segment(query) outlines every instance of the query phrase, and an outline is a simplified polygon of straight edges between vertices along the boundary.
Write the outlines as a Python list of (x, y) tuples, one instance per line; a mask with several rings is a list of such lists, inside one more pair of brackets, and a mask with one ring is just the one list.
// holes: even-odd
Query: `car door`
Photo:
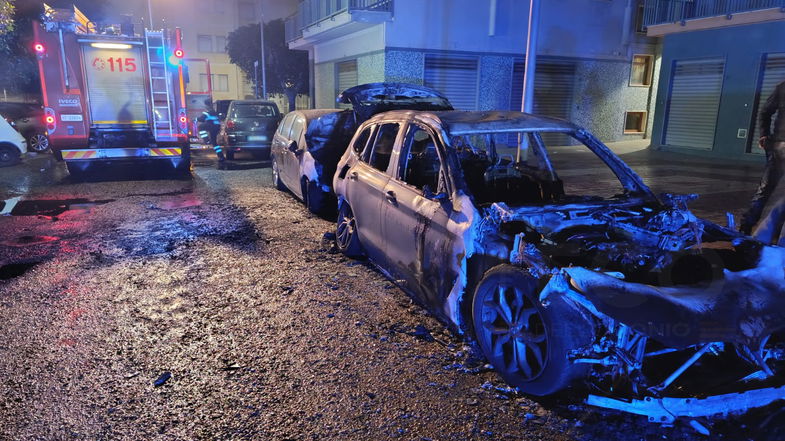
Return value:
[(452, 257), (456, 235), (448, 231), (451, 209), (439, 145), (432, 131), (426, 127), (410, 122), (396, 147), (395, 168), (385, 188), (382, 215), (383, 232), (390, 271), (395, 278), (403, 281), (407, 289), (419, 297), (424, 303), (439, 308), (458, 275)]
[[(288, 140), (282, 151), (282, 155), (284, 182), (290, 190), (298, 196), (302, 198), (302, 194), (300, 182), (300, 167), (298, 154), (302, 154), (302, 150), (303, 146), (300, 145), (301, 136), (305, 125), (305, 116), (296, 113), (291, 124), (290, 130), (288, 134)], [(300, 153), (296, 153), (289, 149), (289, 145), (292, 141)]]
[(384, 191), (390, 177), (388, 173), (391, 163), (392, 153), (400, 131), (400, 124), (396, 122), (380, 122), (373, 130), (373, 135), (359, 161), (347, 172), (348, 184), (346, 188), (346, 196), (354, 213), (359, 237), (365, 251), (369, 258), (384, 268), (388, 267), (385, 255), (384, 248), (385, 241), (382, 231), (382, 207), (386, 202)]
[(275, 161), (276, 166), (280, 179), (286, 184), (283, 178), (283, 171), (285, 168), (285, 159), (284, 152), (287, 148), (289, 141), (288, 137), (294, 117), (294, 113), (288, 113), (280, 123), (273, 140), (271, 147), (271, 154)]

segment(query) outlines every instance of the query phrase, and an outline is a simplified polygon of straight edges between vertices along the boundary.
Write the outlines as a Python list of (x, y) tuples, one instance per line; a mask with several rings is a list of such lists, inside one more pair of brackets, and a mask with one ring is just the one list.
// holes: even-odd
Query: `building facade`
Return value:
[[(456, 108), (466, 110), (521, 109), (528, 17), (528, 2), (512, 0), (305, 0), (299, 4), (298, 12), (287, 21), (287, 38), (291, 49), (308, 50), (311, 59), (314, 107), (334, 107), (337, 93), (353, 85), (379, 81), (396, 81), (427, 85), (445, 93)], [(568, 119), (586, 127), (607, 142), (646, 137), (650, 130), (649, 105), (656, 91), (658, 64), (658, 41), (643, 34), (643, 6), (637, 0), (565, 0), (559, 2), (541, 1), (541, 8), (534, 106), (536, 113)]]
[[(132, 0), (113, 0), (111, 11), (114, 19), (124, 14), (133, 16), (137, 25), (137, 32), (141, 32), (141, 27), (151, 27), (150, 15), (152, 15), (152, 28), (179, 28), (183, 29), (183, 48), (188, 59), (209, 60), (213, 95), (214, 100), (251, 98), (254, 93), (252, 83), (236, 65), (230, 63), (226, 49), (227, 35), (243, 25), (259, 23), (263, 9), (266, 21), (290, 14), (296, 3), (292, 0), (281, 1), (239, 0), (152, 0), (148, 1)], [(188, 91), (198, 93), (207, 90), (207, 74), (204, 61), (191, 61), (189, 65), (189, 78)]]
[(785, 79), (785, 0), (738, 0), (733, 2), (672, 0), (645, 0), (645, 22), (649, 36), (662, 38), (662, 65), (655, 105), (652, 146), (658, 149), (716, 157), (762, 161), (763, 151), (756, 146), (759, 135), (758, 110), (777, 84)]

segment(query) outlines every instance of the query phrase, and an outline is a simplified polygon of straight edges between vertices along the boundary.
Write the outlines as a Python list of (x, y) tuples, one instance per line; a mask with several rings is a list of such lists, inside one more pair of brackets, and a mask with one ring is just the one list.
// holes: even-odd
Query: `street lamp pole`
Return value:
[(264, 30), (263, 0), (260, 0), (260, 28), (261, 50), (261, 59), (262, 93), (262, 98), (267, 100), (267, 93), (266, 70), (266, 64), (265, 60), (266, 56)]
[[(538, 37), (540, 0), (530, 0), (530, 6), (528, 27), (527, 46), (525, 61), (524, 80), (522, 102), (522, 112), (533, 113), (534, 89), (537, 58), (537, 51)], [(517, 161), (525, 160), (526, 153), (522, 154), (522, 150), (528, 150), (528, 138), (519, 135), (519, 143), (517, 155)]]
[(259, 61), (257, 60), (255, 61), (254, 62), (254, 94), (256, 98), (260, 98), (260, 93), (258, 77), (259, 65)]

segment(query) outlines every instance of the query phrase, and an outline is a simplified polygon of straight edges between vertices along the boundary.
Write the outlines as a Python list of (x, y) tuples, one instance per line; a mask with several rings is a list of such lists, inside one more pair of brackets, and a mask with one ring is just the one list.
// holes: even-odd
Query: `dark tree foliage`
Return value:
[(43, 2), (55, 8), (69, 8), (74, 4), (92, 20), (100, 21), (103, 10), (109, 0), (17, 0), (11, 3), (15, 6), (13, 18), (14, 22), (12, 31), (0, 36), (0, 57), (4, 60), (0, 65), (0, 88), (10, 92), (29, 94), (40, 94), (40, 84), (36, 59), (32, 52), (33, 40), (32, 22), (40, 17), (43, 12)]
[[(284, 22), (281, 18), (265, 24), (265, 49), (267, 88), (268, 93), (282, 93), (288, 96), (290, 111), (294, 110), (295, 98), (298, 93), (308, 93), (309, 75), (307, 52), (290, 50), (285, 40)], [(260, 24), (250, 24), (239, 28), (228, 35), (227, 50), (231, 62), (236, 65), (252, 80), (254, 76), (254, 62), (261, 59)], [(261, 89), (261, 66), (257, 72)]]

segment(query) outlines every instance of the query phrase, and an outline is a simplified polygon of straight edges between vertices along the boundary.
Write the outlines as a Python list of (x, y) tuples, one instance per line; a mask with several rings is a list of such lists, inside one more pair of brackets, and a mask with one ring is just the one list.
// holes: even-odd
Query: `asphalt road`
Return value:
[[(337, 255), (323, 233), (334, 231), (333, 223), (309, 214), (295, 198), (272, 188), (269, 164), (240, 157), (221, 168), (206, 150), (196, 153), (193, 178), (173, 180), (151, 171), (131, 176), (118, 170), (89, 182), (72, 182), (61, 165), (47, 156), (30, 157), (21, 165), (0, 171), (0, 199), (16, 205), (9, 215), (0, 216), (0, 439), (151, 440), (228, 439), (279, 440), (669, 440), (706, 439), (683, 425), (664, 427), (647, 423), (644, 418), (601, 411), (582, 405), (582, 395), (567, 393), (551, 399), (534, 399), (511, 392), (468, 344), (453, 335), (369, 265)], [(718, 424), (711, 439), (758, 439), (769, 430), (764, 415)]]

